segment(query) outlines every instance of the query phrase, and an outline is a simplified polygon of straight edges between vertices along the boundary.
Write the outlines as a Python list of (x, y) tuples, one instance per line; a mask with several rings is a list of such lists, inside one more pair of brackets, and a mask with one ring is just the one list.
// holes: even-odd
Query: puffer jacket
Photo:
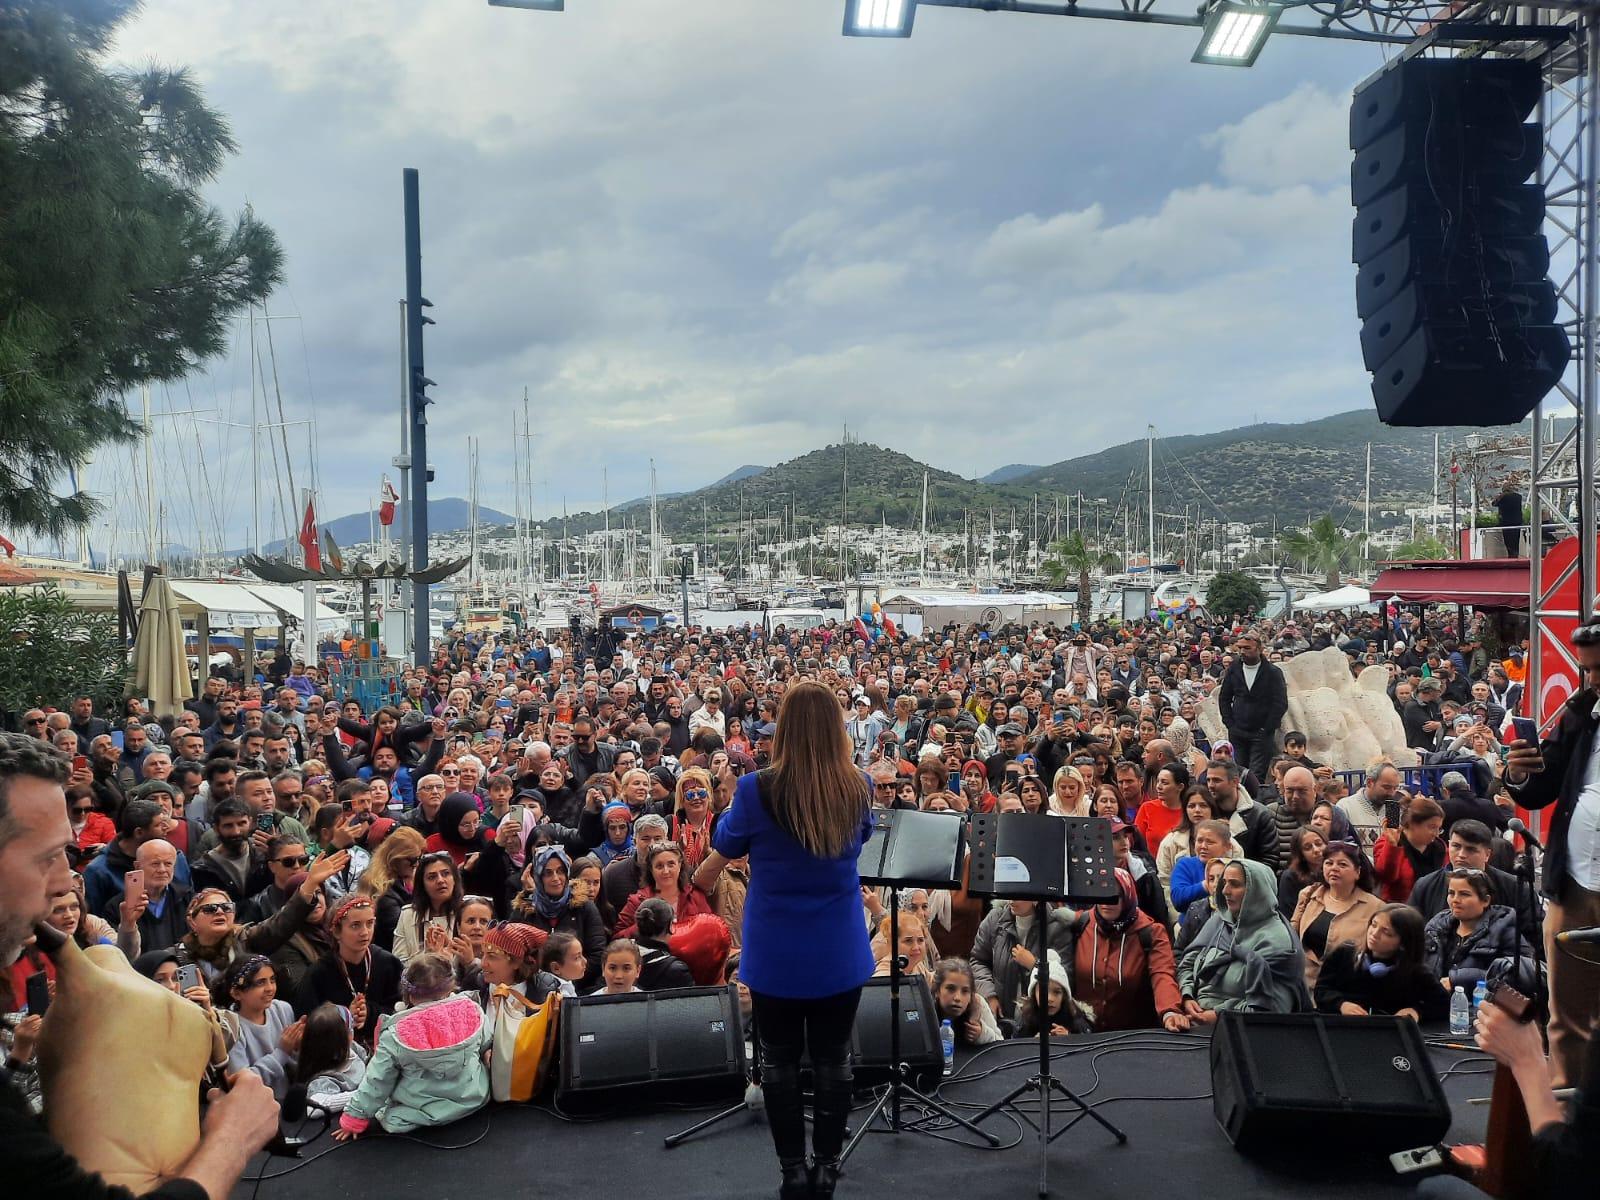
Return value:
[(1425, 959), (1432, 975), (1439, 980), (1449, 976), (1452, 988), (1460, 986), (1470, 994), (1478, 981), (1484, 979), (1491, 964), (1498, 958), (1514, 958), (1517, 952), (1516, 914), (1510, 906), (1495, 904), (1489, 906), (1475, 929), (1464, 938), (1454, 938), (1456, 919), (1448, 910), (1438, 913), (1428, 920), (1424, 931)]
[[(1008, 902), (990, 910), (980, 925), (971, 953), (975, 992), (986, 1001), (991, 997), (999, 999), (999, 1017), (1011, 1019), (1027, 987), (1027, 973), (1013, 960), (1012, 952), (1019, 943), (1017, 920)], [(1073, 915), (1069, 910), (1061, 909), (1048, 914), (1047, 947), (1056, 950), (1064, 963), (1072, 963), (1074, 947)], [(1037, 954), (1037, 931), (1031, 934), (1027, 949)], [(1040, 910), (1036, 909), (1036, 919), (1040, 919)]]
[(482, 1058), (492, 1039), (492, 1027), (471, 995), (457, 994), (404, 1011), (386, 1022), (361, 1083), (340, 1117), (342, 1127), (359, 1134), (375, 1119), (386, 1132), (395, 1133), (448, 1124), (482, 1108), (490, 1097), (489, 1075)]

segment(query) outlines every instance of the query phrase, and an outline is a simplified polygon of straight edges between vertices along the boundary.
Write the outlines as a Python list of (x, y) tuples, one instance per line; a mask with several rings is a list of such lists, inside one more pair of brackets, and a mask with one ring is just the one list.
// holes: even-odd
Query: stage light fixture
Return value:
[(847, 36), (866, 37), (892, 37), (905, 38), (911, 36), (917, 0), (846, 0), (843, 34)]
[(565, 0), (487, 0), (490, 7), (502, 7), (526, 10), (559, 12), (564, 10)]
[(1233, 0), (1220, 0), (1208, 9), (1205, 16), (1201, 42), (1191, 61), (1198, 64), (1246, 67), (1253, 65), (1283, 11), (1282, 6), (1271, 4), (1238, 3)]

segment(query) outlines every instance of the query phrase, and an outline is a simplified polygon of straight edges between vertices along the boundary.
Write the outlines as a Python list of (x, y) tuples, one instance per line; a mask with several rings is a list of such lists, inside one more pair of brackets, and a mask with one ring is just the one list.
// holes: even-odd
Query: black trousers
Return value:
[(851, 1106), (853, 1079), (850, 1061), (850, 1042), (862, 988), (856, 988), (830, 996), (810, 999), (776, 997), (752, 990), (752, 1008), (760, 1045), (763, 1095), (774, 1145), (781, 1162), (805, 1158), (805, 1129), (800, 1077), (801, 1059), (809, 1054), (814, 1079), (813, 1152), (818, 1161), (837, 1159), (842, 1149)]
[(1241, 771), (1252, 771), (1259, 780), (1265, 780), (1268, 776), (1268, 766), (1277, 749), (1274, 735), (1270, 732), (1255, 734), (1238, 733), (1229, 729), (1229, 739), (1233, 744), (1235, 762), (1239, 764)]

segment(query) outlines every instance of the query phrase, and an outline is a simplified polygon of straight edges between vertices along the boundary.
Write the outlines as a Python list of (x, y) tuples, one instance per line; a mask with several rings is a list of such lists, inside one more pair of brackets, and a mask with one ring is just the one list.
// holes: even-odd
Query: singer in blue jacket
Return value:
[[(739, 779), (733, 802), (712, 833), (712, 851), (694, 875), (695, 886), (708, 892), (728, 862), (748, 855), (750, 884), (744, 908), (740, 979), (750, 989), (761, 1058), (765, 1106), (781, 1173), (780, 1198), (833, 1197), (853, 1094), (849, 1044), (862, 988), (875, 969), (862, 910), (857, 858), (871, 827), (869, 780), (853, 763), (851, 743), (831, 689), (810, 680), (792, 686), (784, 696), (772, 744), (772, 767)], [(808, 1048), (814, 1079), (813, 1164), (807, 1165), (799, 1063)]]

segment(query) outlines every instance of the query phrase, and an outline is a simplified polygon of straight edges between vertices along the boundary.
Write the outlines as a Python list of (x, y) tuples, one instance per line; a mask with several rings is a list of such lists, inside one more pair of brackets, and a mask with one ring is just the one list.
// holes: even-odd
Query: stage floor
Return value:
[[(295, 1195), (297, 1200), (424, 1196), (434, 1199), (566, 1194), (574, 1185), (594, 1196), (637, 1194), (660, 1200), (776, 1195), (776, 1169), (766, 1125), (741, 1114), (668, 1151), (662, 1137), (694, 1123), (712, 1110), (648, 1110), (575, 1123), (540, 1107), (500, 1105), (415, 1139), (373, 1135), (341, 1146), (325, 1135), (308, 1147), (303, 1166), (284, 1159), (254, 1159), (234, 1198), (248, 1200), (265, 1165), (260, 1197)], [(1319, 1138), (1304, 1154), (1270, 1164), (1242, 1157), (1229, 1146), (1212, 1116), (1207, 1036), (1151, 1034), (1085, 1036), (1055, 1043), (1053, 1071), (1129, 1136), (1125, 1146), (1087, 1118), (1049, 1147), (1051, 1196), (1167, 1200), (1177, 1191), (1237, 1198), (1293, 1195), (1298, 1200), (1371, 1200), (1412, 1194), (1417, 1176), (1397, 1177), (1382, 1159), (1363, 1162), (1335, 1140)], [(850, 1160), (838, 1192), (842, 1199), (892, 1194), (955, 1198), (951, 1185), (962, 1181), (973, 1198), (1034, 1196), (1040, 1170), (1033, 1129), (998, 1115), (985, 1124), (1009, 1149), (970, 1149), (922, 1133), (872, 1132)], [(1035, 1042), (1006, 1042), (963, 1060), (941, 1089), (941, 1099), (970, 1113), (1027, 1079), (1038, 1062)], [(1488, 1107), (1466, 1102), (1489, 1093), (1492, 1063), (1480, 1056), (1429, 1048), (1456, 1117), (1447, 1142), (1481, 1141)], [(866, 1118), (865, 1104), (851, 1125)]]

